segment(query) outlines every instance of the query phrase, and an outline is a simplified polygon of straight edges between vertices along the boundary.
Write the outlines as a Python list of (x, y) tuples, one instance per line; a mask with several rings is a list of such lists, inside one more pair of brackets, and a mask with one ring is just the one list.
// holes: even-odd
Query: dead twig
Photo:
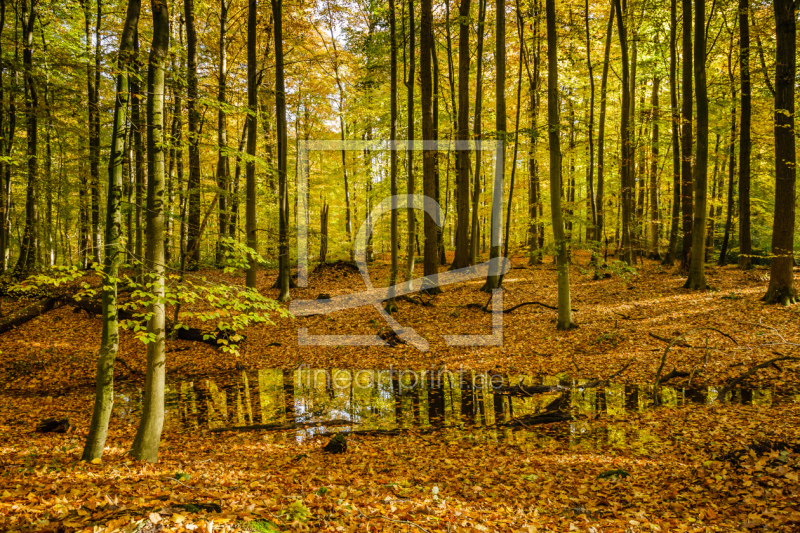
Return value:
[(698, 328), (694, 328), (675, 337), (666, 348), (662, 357), (656, 376), (653, 392), (655, 405), (659, 404), (658, 395), (658, 391), (661, 380), (661, 376), (666, 360), (668, 354), (671, 348), (683, 337), (697, 331), (712, 331), (718, 333), (732, 341), (736, 345), (740, 344), (731, 336), (716, 328), (710, 327), (702, 327)]
[(800, 357), (792, 356), (784, 356), (782, 357), (774, 358), (765, 362), (755, 365), (748, 370), (724, 386), (720, 391), (718, 398), (724, 399), (727, 394), (734, 387), (742, 381), (753, 374), (759, 369), (771, 366), (780, 361), (800, 361)]

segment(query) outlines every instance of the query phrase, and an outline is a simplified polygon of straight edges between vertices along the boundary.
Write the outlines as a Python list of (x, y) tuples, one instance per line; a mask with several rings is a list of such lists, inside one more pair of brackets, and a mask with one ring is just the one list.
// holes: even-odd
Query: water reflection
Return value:
[[(540, 413), (556, 399), (564, 397), (563, 408), (574, 416), (571, 422), (550, 427), (537, 425), (536, 432), (574, 445), (600, 439), (611, 445), (623, 445), (632, 438), (645, 443), (649, 435), (630, 435), (618, 429), (593, 430), (589, 421), (599, 415), (623, 418), (629, 413), (646, 411), (654, 406), (652, 385), (609, 384), (598, 388), (585, 381), (565, 381), (559, 377), (501, 376), (470, 372), (325, 369), (302, 369), (296, 370), (265, 369), (255, 372), (241, 372), (222, 378), (168, 383), (166, 389), (166, 426), (182, 430), (237, 428), (260, 426), (264, 429), (296, 429), (301, 438), (332, 430), (333, 426), (346, 426), (339, 429), (385, 431), (403, 428), (417, 428), (502, 425), (512, 420)], [(668, 408), (693, 404), (702, 405), (717, 401), (717, 388), (682, 388), (662, 386), (658, 392), (660, 404)], [(775, 394), (773, 390), (739, 389), (731, 392), (727, 399), (734, 404), (761, 405), (800, 400), (797, 395), (787, 397)], [(116, 395), (115, 412), (118, 417), (131, 423), (138, 421), (142, 400), (142, 389), (123, 389)]]

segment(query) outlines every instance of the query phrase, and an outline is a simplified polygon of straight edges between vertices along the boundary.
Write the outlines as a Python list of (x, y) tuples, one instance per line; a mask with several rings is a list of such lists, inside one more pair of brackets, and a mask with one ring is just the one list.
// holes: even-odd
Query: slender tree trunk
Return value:
[(750, 70), (750, 41), (748, 16), (749, 12), (749, 0), (739, 0), (740, 62), (741, 97), (741, 119), (739, 181), (739, 244), (738, 267), (745, 270), (751, 268), (752, 245), (751, 232), (751, 207), (750, 194), (751, 184), (750, 171), (751, 141), (751, 93)]
[(726, 205), (727, 211), (724, 235), (719, 258), (718, 263), (721, 266), (725, 265), (732, 231), (734, 181), (736, 161), (735, 156), (736, 124), (736, 99), (737, 91), (735, 75), (735, 68), (733, 58), (734, 42), (732, 33), (728, 58), (728, 70), (731, 87), (732, 102), (731, 105), (731, 137), (728, 152), (730, 159), (729, 179), (728, 196)]
[(201, 181), (199, 144), (200, 138), (200, 114), (198, 108), (198, 75), (196, 18), (194, 0), (184, 0), (185, 21), (187, 33), (187, 59), (188, 63), (187, 76), (188, 141), (189, 147), (189, 174), (187, 186), (188, 206), (187, 235), (188, 233), (187, 249), (192, 252), (186, 261), (188, 271), (198, 270), (201, 259), (200, 232), (201, 219), (200, 192)]
[[(5, 177), (8, 163), (4, 161), (0, 161), (0, 273), (5, 273), (7, 266), (6, 256), (7, 246), (8, 215), (10, 206), (10, 181), (7, 187)], [(5, 103), (6, 101), (4, 77), (5, 65), (0, 61), (0, 154), (5, 155), (7, 150), (13, 143), (13, 134), (6, 140), (5, 131)], [(2, 35), (5, 28), (6, 14), (6, 0), (0, 0), (0, 57), (2, 57), (3, 51), (2, 43), (3, 39)], [(13, 120), (9, 120), (9, 126), (13, 125)], [(13, 101), (10, 108), (10, 110), (13, 105)]]
[(684, 288), (704, 290), (708, 287), (705, 276), (705, 234), (707, 214), (708, 133), (709, 123), (705, 64), (706, 60), (705, 27), (705, 0), (695, 0), (695, 31), (694, 68), (696, 89), (697, 127), (696, 156), (694, 172), (694, 216), (692, 234), (692, 248), (689, 275)]
[(607, 25), (604, 56), (603, 69), (601, 81), (601, 97), (598, 127), (598, 158), (597, 195), (595, 203), (597, 207), (597, 214), (594, 238), (598, 243), (598, 247), (603, 238), (605, 220), (604, 213), (604, 206), (605, 146), (605, 132), (607, 101), (607, 88), (610, 57), (610, 52), (612, 41), (612, 33), (614, 21), (614, 0), (612, 0), (612, 4)]
[[(456, 191), (457, 217), (454, 260), (451, 267), (453, 270), (468, 266), (471, 262), (469, 253), (470, 243), (469, 239), (470, 219), (470, 195), (469, 190), (470, 152), (462, 145), (456, 152), (458, 177)], [(459, 11), (459, 59), (458, 82), (458, 140), (465, 145), (469, 139), (469, 90), (470, 56), (469, 52), (470, 26), (469, 22), (470, 0), (461, 0)]]
[(630, 117), (631, 103), (628, 52), (626, 30), (624, 23), (621, 0), (616, 0), (616, 9), (621, 51), (622, 51), (622, 94), (620, 131), (621, 159), (620, 163), (621, 201), (622, 259), (629, 265), (633, 264), (631, 224), (633, 200), (632, 179), (633, 152), (630, 137)]
[(216, 172), (219, 191), (218, 238), (216, 253), (216, 264), (221, 267), (225, 262), (225, 254), (228, 248), (224, 241), (228, 238), (228, 208), (230, 173), (228, 147), (227, 124), (227, 53), (226, 38), (229, 4), (226, 4), (226, 0), (220, 0), (219, 30), (218, 101), (219, 106), (218, 115), (218, 159)]
[(165, 185), (164, 108), (166, 59), (169, 52), (169, 21), (168, 6), (164, 0), (152, 0), (151, 7), (153, 15), (153, 38), (148, 68), (147, 133), (148, 157), (147, 229), (147, 266), (153, 277), (151, 282), (152, 302), (149, 307), (150, 318), (147, 329), (152, 338), (147, 347), (147, 367), (145, 391), (141, 419), (131, 450), (132, 456), (138, 460), (156, 462), (164, 418), (165, 368), (166, 364), (165, 345), (166, 336), (164, 293), (164, 209), (163, 200)]
[(19, 277), (34, 269), (36, 265), (36, 252), (38, 213), (38, 205), (36, 195), (38, 187), (38, 96), (32, 61), (34, 27), (38, 14), (38, 0), (32, 0), (29, 10), (26, 0), (22, 0), (23, 42), (23, 62), (25, 81), (25, 88), (27, 128), (27, 163), (28, 179), (26, 187), (25, 220), (24, 232), (18, 261), (14, 271)]
[[(282, 0), (271, 0), (273, 13), (276, 68), (276, 102), (277, 150), (278, 156), (279, 244), (280, 265), (278, 282), (280, 291), (278, 301), (285, 302), (290, 300), (289, 244), (288, 239), (289, 211), (287, 172), (287, 135), (286, 98), (284, 78), (284, 48), (282, 26)], [(248, 146), (255, 135), (255, 130), (251, 128), (248, 134)], [(255, 10), (255, 0), (251, 0), (251, 10)]]
[(561, 207), (561, 161), (559, 103), (558, 86), (558, 54), (555, 13), (555, 0), (546, 0), (547, 37), (548, 49), (548, 131), (550, 154), (550, 179), (552, 220), (555, 243), (558, 251), (557, 258), (558, 282), (558, 311), (557, 330), (571, 329), (577, 327), (572, 319), (569, 274), (569, 265), (567, 245), (564, 235), (564, 230)]
[(113, 128), (108, 171), (108, 185), (106, 227), (106, 247), (102, 301), (103, 323), (100, 351), (97, 364), (96, 391), (93, 415), (81, 460), (89, 461), (102, 457), (113, 407), (114, 393), (113, 375), (115, 359), (119, 349), (119, 336), (117, 306), (117, 281), (119, 266), (124, 256), (122, 241), (122, 214), (123, 172), (127, 119), (127, 109), (129, 101), (129, 73), (132, 67), (134, 30), (138, 25), (141, 4), (139, 0), (129, 0), (126, 16), (120, 41)]
[(484, 64), (483, 57), (486, 9), (486, 0), (479, 0), (479, 14), (477, 22), (478, 27), (477, 48), (477, 66), (473, 136), (477, 144), (475, 154), (475, 169), (473, 177), (472, 212), (470, 246), (470, 263), (475, 265), (478, 261), (479, 235), (479, 205), (481, 189), (480, 183), (482, 154), (480, 150), (480, 140), (482, 136), (482, 111), (483, 89), (483, 68)]
[[(595, 96), (595, 83), (590, 51), (592, 43), (591, 44), (589, 21), (589, 1), (585, 0), (584, 11), (584, 17), (586, 33), (586, 58), (590, 81), (590, 91), (589, 114), (588, 137), (589, 164), (587, 170), (587, 198), (591, 213), (591, 233), (594, 234), (594, 229), (597, 225), (597, 210), (593, 179), (594, 165), (594, 118)], [(596, 253), (593, 247), (593, 254)]]
[[(390, 235), (391, 261), (390, 288), (397, 284), (399, 267), (398, 260), (398, 250), (399, 246), (397, 200), (398, 189), (397, 185), (398, 169), (397, 146), (393, 145), (390, 152), (390, 190), (392, 201)], [(394, 144), (397, 137), (397, 117), (398, 113), (397, 90), (397, 50), (396, 27), (396, 11), (395, 0), (389, 0), (390, 46), (390, 140)], [(392, 297), (386, 302), (385, 307), (386, 312), (391, 313), (397, 312), (398, 308), (395, 302), (394, 293), (392, 293)], [(326, 231), (323, 236), (326, 241), (325, 245), (327, 251), (327, 229), (328, 207), (326, 202), (323, 213)]]
[(693, 191), (692, 162), (692, 126), (694, 97), (692, 83), (692, 0), (682, 0), (683, 25), (682, 68), (682, 108), (681, 117), (682, 129), (681, 133), (682, 179), (681, 189), (682, 223), (683, 235), (680, 270), (688, 272), (692, 242)]
[[(422, 136), (425, 141), (435, 140), (435, 133), (433, 91), (432, 67), (433, 45), (433, 23), (432, 0), (421, 0), (421, 18), (420, 33), (421, 39), (420, 62), (420, 68), (422, 119)], [(437, 274), (439, 261), (438, 234), (436, 221), (426, 212), (423, 216), (424, 224), (424, 252), (423, 273), (425, 277)], [(436, 179), (435, 179), (438, 151), (423, 149), (423, 193), (430, 198), (435, 199), (437, 195)], [(423, 287), (427, 293), (437, 294), (442, 291), (439, 287), (423, 283)]]
[[(407, 37), (409, 43), (408, 62), (408, 73), (405, 83), (407, 90), (407, 133), (406, 137), (408, 141), (407, 160), (407, 191), (409, 195), (415, 194), (415, 183), (413, 170), (414, 164), (414, 123), (415, 117), (414, 102), (415, 69), (416, 47), (415, 12), (413, 0), (408, 0), (409, 33)], [(406, 280), (410, 282), (413, 278), (414, 263), (415, 259), (414, 243), (416, 235), (416, 214), (414, 208), (408, 208), (407, 213), (408, 219), (407, 223), (408, 231), (406, 271)]]
[(531, 128), (529, 136), (530, 148), (528, 156), (529, 184), (529, 203), (528, 208), (530, 241), (528, 264), (533, 265), (541, 263), (540, 231), (540, 217), (541, 197), (539, 193), (539, 166), (536, 157), (536, 151), (538, 143), (538, 123), (540, 96), (539, 97), (540, 81), (541, 40), (540, 33), (540, 5), (538, 1), (534, 4), (533, 23), (534, 43), (536, 47), (533, 60), (534, 67), (531, 75), (529, 71), (529, 104)]
[[(496, 114), (496, 128), (498, 147), (496, 151), (495, 172), (492, 195), (491, 228), (490, 259), (500, 258), (501, 250), (502, 221), (504, 182), (505, 172), (505, 145), (507, 137), (507, 123), (505, 93), (506, 71), (506, 58), (505, 35), (506, 30), (505, 17), (505, 0), (496, 0), (495, 15), (496, 19), (495, 52), (496, 76), (495, 94)], [(494, 267), (490, 267), (486, 282), (482, 288), (485, 293), (500, 287), (501, 277)]]
[(677, 0), (671, 0), (670, 5), (670, 70), (669, 74), (670, 91), (671, 130), (672, 152), (673, 197), (671, 212), (670, 236), (667, 254), (662, 264), (669, 266), (674, 265), (676, 258), (678, 238), (681, 220), (680, 216), (681, 202), (681, 151), (679, 130), (681, 117), (678, 111), (677, 88), (677, 56), (676, 37), (678, 29), (677, 22)]
[[(248, 114), (246, 118), (248, 132), (247, 149), (248, 159), (246, 163), (246, 223), (247, 245), (252, 251), (249, 260), (249, 266), (246, 276), (246, 287), (256, 289), (258, 263), (253, 253), (257, 253), (258, 242), (257, 237), (257, 222), (256, 217), (257, 195), (255, 168), (256, 163), (258, 102), (256, 72), (257, 32), (257, 7), (256, 0), (248, 0), (247, 48), (247, 74)], [(287, 228), (284, 227), (280, 240), (283, 249), (281, 251), (282, 269), (286, 272), (279, 275), (283, 278), (289, 279), (289, 265)], [(288, 222), (288, 191), (284, 190), (285, 198), (281, 198), (286, 208), (284, 216), (284, 222)], [(288, 301), (289, 297), (288, 286), (285, 294), (281, 285), (281, 301)], [(285, 157), (286, 146), (284, 142), (283, 166), (284, 182), (286, 170)], [(276, 94), (279, 90), (285, 102), (285, 88), (276, 86)], [(280, 71), (282, 85), (283, 82), (283, 57), (281, 55)], [(280, 17), (275, 17), (275, 26), (281, 26)], [(282, 0), (277, 0), (279, 14), (282, 9)], [(278, 34), (276, 31), (275, 40), (278, 44)], [(276, 81), (278, 74), (276, 62)], [(284, 110), (284, 128), (285, 126), (285, 108)]]
[(654, 77), (653, 81), (651, 105), (652, 121), (651, 159), (650, 170), (650, 259), (660, 260), (659, 237), (660, 218), (658, 168), (659, 148), (659, 126), (658, 121), (660, 117), (659, 104), (659, 94), (660, 78)]
[(795, 6), (793, 0), (773, 0), (776, 28), (775, 118), (775, 173), (776, 179), (774, 216), (772, 238), (772, 256), (770, 268), (770, 283), (763, 300), (769, 303), (779, 303), (784, 306), (797, 302), (797, 294), (793, 284), (793, 270), (794, 254), (793, 247), (795, 220), (795, 203), (796, 163), (794, 122), (795, 104), (794, 100), (795, 92), (794, 87), (796, 71), (796, 19)]
[(144, 260), (144, 231), (143, 206), (145, 199), (145, 170), (144, 159), (145, 151), (142, 133), (147, 123), (142, 120), (140, 103), (144, 97), (144, 92), (139, 84), (139, 80), (141, 68), (141, 59), (139, 55), (139, 46), (138, 29), (134, 29), (134, 74), (131, 80), (132, 101), (131, 106), (131, 119), (134, 141), (134, 159), (135, 227), (134, 259), (137, 264), (137, 276), (141, 282), (144, 270), (143, 266)]

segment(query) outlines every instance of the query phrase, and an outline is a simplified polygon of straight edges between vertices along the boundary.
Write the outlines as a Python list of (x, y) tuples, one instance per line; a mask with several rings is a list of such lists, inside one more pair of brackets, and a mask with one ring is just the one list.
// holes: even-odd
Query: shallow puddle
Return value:
[[(598, 387), (585, 381), (565, 381), (557, 377), (504, 376), (470, 373), (455, 374), (447, 371), (302, 369), (298, 370), (265, 369), (257, 372), (245, 372), (223, 379), (168, 382), (166, 389), (166, 428), (181, 431), (204, 428), (242, 430), (258, 425), (268, 430), (294, 430), (298, 440), (333, 431), (395, 430), (402, 428), (428, 429), (438, 426), (513, 429), (502, 425), (512, 420), (541, 413), (549, 403), (564, 396), (562, 411), (567, 411), (575, 418), (565, 423), (530, 427), (531, 432), (546, 440), (552, 439), (568, 445), (630, 445), (635, 442), (644, 447), (655, 439), (643, 429), (618, 425), (618, 429), (594, 428), (591, 420), (599, 414), (624, 419), (626, 415), (654, 408), (653, 386), (614, 384)], [(659, 402), (667, 408), (689, 405), (704, 405), (717, 401), (717, 388), (686, 388), (665, 386), (659, 389)], [(743, 405), (766, 405), (800, 402), (800, 394), (769, 389), (736, 389), (728, 395), (727, 402)], [(126, 422), (137, 423), (144, 391), (123, 386), (116, 395), (115, 414)], [(496, 431), (496, 438), (509, 438), (508, 431)]]

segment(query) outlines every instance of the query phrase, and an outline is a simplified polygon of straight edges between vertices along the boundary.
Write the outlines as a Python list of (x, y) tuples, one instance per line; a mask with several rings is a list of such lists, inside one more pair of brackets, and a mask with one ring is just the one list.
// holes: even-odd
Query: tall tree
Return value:
[[(257, 45), (257, 0), (248, 0), (247, 50), (247, 79), (248, 113), (246, 118), (247, 126), (247, 150), (248, 158), (246, 164), (246, 197), (245, 222), (248, 247), (255, 252), (258, 244), (256, 212), (257, 192), (255, 171), (257, 140), (258, 95), (257, 90), (257, 59), (256, 55)], [(281, 272), (279, 276), (283, 284), (283, 278), (289, 278), (288, 245), (285, 226), (281, 232), (280, 242), (281, 246)], [(246, 287), (256, 289), (258, 263), (252, 252), (249, 258), (249, 266), (246, 276)], [(281, 197), (281, 202), (285, 203), (284, 224), (288, 216), (288, 194), (284, 191), (287, 198)], [(276, 86), (276, 95), (279, 90), (284, 100), (284, 128), (285, 126), (285, 88)], [(281, 301), (289, 301), (288, 287), (285, 293), (281, 284)], [(280, 68), (281, 84), (283, 84), (283, 50), (281, 45), (281, 61)], [(275, 25), (281, 25), (281, 21), (275, 16)], [(283, 166), (284, 182), (286, 169), (284, 160)], [(278, 77), (277, 62), (276, 64), (276, 82)], [(285, 136), (284, 138), (284, 158), (285, 160)], [(278, 43), (278, 33), (274, 41)], [(283, 6), (278, 5), (280, 11)]]
[(670, 97), (671, 127), (672, 155), (673, 195), (671, 214), (670, 236), (667, 254), (664, 259), (662, 264), (669, 266), (674, 265), (676, 257), (678, 237), (680, 229), (681, 217), (681, 150), (679, 129), (680, 125), (680, 114), (678, 110), (677, 89), (677, 47), (676, 42), (678, 29), (677, 22), (677, 0), (670, 0), (670, 64), (669, 69)]
[(692, 0), (682, 0), (683, 29), (682, 46), (682, 71), (681, 150), (682, 164), (681, 175), (682, 179), (681, 188), (682, 224), (683, 236), (680, 269), (688, 271), (692, 239), (693, 192), (692, 171), (692, 129), (694, 96), (692, 86)]
[[(90, 242), (93, 261), (97, 263), (101, 262), (100, 213), (100, 184), (99, 173), (100, 151), (100, 84), (101, 38), (100, 34), (102, 18), (102, 0), (97, 0), (95, 30), (93, 34), (91, 27), (92, 13), (90, 0), (81, 0), (84, 13), (85, 29), (85, 48), (87, 59), (87, 82), (88, 106), (90, 186), (91, 216)], [(92, 44), (93, 40), (95, 44), (94, 54), (92, 54)]]
[(147, 267), (152, 276), (150, 284), (151, 300), (148, 311), (150, 316), (147, 329), (151, 339), (147, 346), (147, 367), (145, 388), (141, 419), (131, 450), (132, 456), (138, 460), (156, 462), (164, 418), (164, 401), (166, 365), (165, 343), (166, 337), (164, 271), (164, 203), (165, 181), (164, 107), (165, 95), (165, 68), (169, 47), (169, 15), (166, 0), (151, 0), (151, 9), (153, 16), (153, 36), (148, 65), (147, 137), (148, 172), (146, 230), (147, 234)]
[[(423, 139), (427, 141), (435, 140), (435, 133), (433, 91), (432, 64), (434, 42), (432, 0), (421, 0), (421, 16), (420, 33), (421, 39), (420, 62), (420, 71), (422, 118), (422, 131)], [(424, 254), (423, 273), (426, 278), (438, 274), (439, 254), (437, 224), (426, 211), (423, 216), (424, 224)], [(439, 150), (423, 148), (423, 193), (432, 200), (437, 198), (436, 169)], [(439, 287), (423, 283), (423, 287), (428, 294), (436, 294), (442, 292)]]
[[(414, 123), (415, 119), (414, 102), (415, 70), (416, 44), (415, 16), (414, 1), (408, 0), (409, 34), (405, 37), (408, 41), (408, 70), (405, 85), (407, 89), (407, 132), (406, 137), (408, 141), (407, 158), (406, 164), (407, 168), (407, 191), (409, 195), (415, 194), (414, 165)], [(415, 254), (414, 248), (416, 233), (416, 214), (412, 206), (407, 211), (408, 219), (407, 223), (408, 233), (406, 269), (406, 280), (410, 282), (413, 278)]]
[[(528, 161), (529, 183), (528, 221), (529, 235), (529, 242), (528, 265), (535, 265), (541, 263), (541, 250), (539, 245), (540, 235), (540, 218), (539, 213), (541, 205), (539, 166), (536, 156), (539, 135), (537, 130), (539, 113), (541, 75), (540, 77), (541, 49), (540, 27), (541, 11), (540, 4), (538, 0), (533, 5), (533, 29), (535, 50), (533, 54), (533, 72), (528, 71), (529, 83), (529, 104), (530, 124)], [(526, 53), (526, 68), (531, 54)]]
[[(457, 172), (456, 195), (457, 211), (454, 260), (450, 268), (455, 269), (464, 268), (470, 264), (469, 249), (469, 231), (470, 199), (469, 188), (470, 152), (462, 145), (456, 152), (456, 166)], [(469, 86), (470, 58), (469, 50), (470, 32), (470, 0), (461, 0), (459, 11), (458, 111), (458, 126), (457, 139), (462, 143), (466, 144), (469, 139)]]
[(796, 47), (796, 8), (793, 0), (773, 0), (776, 28), (775, 107), (774, 123), (775, 151), (775, 206), (771, 247), (770, 280), (768, 289), (763, 299), (766, 303), (779, 303), (785, 306), (797, 302), (797, 292), (793, 284), (795, 209), (796, 160), (794, 122), (795, 105)]
[(621, 200), (622, 259), (630, 266), (633, 262), (631, 224), (633, 201), (633, 176), (632, 167), (634, 159), (630, 136), (631, 122), (631, 102), (629, 68), (627, 36), (624, 21), (621, 0), (616, 0), (615, 10), (617, 15), (617, 21), (622, 57), (622, 93), (620, 131), (621, 157), (620, 166)]
[(705, 0), (696, 0), (695, 5), (694, 65), (695, 85), (695, 95), (697, 114), (697, 127), (696, 154), (694, 172), (694, 214), (692, 234), (692, 245), (690, 266), (688, 278), (685, 284), (685, 288), (694, 289), (704, 289), (708, 287), (705, 276), (705, 245), (707, 217), (708, 139), (709, 119), (707, 85), (706, 81), (705, 6)]
[(122, 235), (122, 212), (123, 172), (128, 103), (130, 99), (129, 88), (129, 79), (133, 61), (133, 43), (135, 30), (138, 25), (141, 5), (140, 0), (129, 0), (120, 41), (117, 63), (118, 67), (111, 146), (108, 168), (108, 185), (106, 223), (106, 252), (104, 262), (104, 277), (102, 301), (103, 324), (100, 349), (97, 365), (95, 401), (91, 423), (81, 460), (90, 461), (101, 457), (104, 449), (114, 398), (114, 384), (113, 380), (115, 359), (119, 349), (119, 335), (117, 305), (117, 280), (119, 267), (124, 255), (121, 239)]
[(187, 34), (187, 98), (188, 120), (189, 174), (187, 186), (188, 204), (187, 236), (188, 234), (187, 250), (191, 255), (185, 259), (188, 270), (197, 270), (201, 261), (200, 230), (201, 221), (200, 190), (201, 182), (199, 141), (200, 143), (200, 113), (198, 109), (198, 73), (196, 17), (194, 0), (184, 0), (185, 22)]
[[(217, 124), (218, 158), (216, 171), (217, 183), (220, 194), (218, 200), (219, 213), (218, 218), (218, 241), (216, 251), (216, 265), (221, 266), (225, 264), (225, 253), (227, 248), (224, 244), (228, 234), (228, 195), (230, 179), (230, 172), (228, 148), (227, 122), (227, 35), (228, 15), (230, 0), (220, 0), (218, 55), (218, 120)], [(249, 60), (248, 62), (248, 81), (249, 79)]]
[[(398, 169), (397, 146), (394, 144), (397, 136), (397, 117), (398, 113), (397, 90), (397, 50), (396, 27), (396, 11), (395, 0), (389, 0), (390, 46), (390, 139), (393, 144), (390, 153), (390, 190), (392, 198), (391, 222), (390, 233), (391, 261), (390, 287), (396, 285), (398, 277), (398, 250), (399, 244), (397, 202), (396, 198), (398, 193), (397, 185)], [(395, 302), (394, 293), (385, 305), (385, 310), (389, 313), (397, 312), (398, 308)], [(326, 227), (327, 223), (328, 209), (326, 204), (323, 215)]]
[[(285, 302), (290, 300), (289, 244), (288, 239), (289, 207), (287, 173), (287, 131), (284, 56), (282, 4), (283, 0), (271, 0), (273, 16), (275, 55), (276, 113), (278, 177), (279, 223), (279, 248), (280, 264), (278, 282), (280, 292), (277, 301)], [(255, 138), (255, 129), (248, 133), (248, 146), (251, 137)]]
[(550, 188), (552, 223), (555, 243), (558, 251), (557, 257), (558, 285), (558, 309), (557, 330), (565, 330), (577, 327), (572, 318), (569, 272), (569, 262), (567, 244), (565, 239), (561, 203), (561, 163), (558, 70), (558, 54), (555, 9), (555, 0), (545, 0), (548, 53), (548, 131), (550, 154)]
[(651, 105), (652, 131), (650, 173), (650, 223), (649, 227), (650, 247), (650, 257), (656, 260), (660, 260), (659, 240), (659, 233), (660, 220), (658, 170), (659, 144), (659, 97), (660, 77), (653, 77)]
[(26, 0), (22, 0), (21, 5), (23, 29), (23, 62), (25, 85), (25, 107), (27, 123), (27, 164), (28, 178), (26, 187), (25, 220), (24, 232), (20, 250), (20, 255), (15, 269), (16, 275), (22, 275), (35, 268), (37, 255), (36, 250), (38, 235), (37, 227), (38, 223), (38, 204), (36, 195), (39, 184), (38, 169), (38, 95), (35, 76), (33, 70), (33, 46), (34, 28), (38, 13), (38, 0), (31, 0), (30, 9)]
[[(491, 229), (490, 259), (500, 258), (501, 250), (502, 220), (502, 212), (505, 170), (505, 144), (507, 137), (507, 123), (505, 93), (506, 71), (506, 58), (505, 35), (506, 30), (505, 17), (505, 0), (496, 0), (495, 16), (496, 20), (495, 51), (496, 78), (495, 93), (496, 140), (499, 144), (496, 151), (495, 172), (492, 194)], [(502, 276), (491, 266), (486, 281), (481, 290), (490, 292), (500, 286)]]
[[(483, 57), (486, 11), (486, 0), (479, 0), (479, 10), (477, 22), (478, 29), (477, 44), (477, 65), (473, 133), (473, 137), (479, 146), (482, 135), (482, 112), (483, 90), (483, 70), (484, 62)], [(471, 222), (470, 247), (470, 264), (477, 264), (479, 241), (479, 203), (481, 190), (480, 181), (482, 152), (476, 149), (475, 156), (475, 169), (473, 175), (472, 211)]]
[(750, 165), (751, 147), (751, 96), (750, 69), (750, 40), (748, 15), (749, 11), (749, 0), (739, 0), (740, 67), (741, 117), (739, 180), (739, 246), (738, 265), (740, 269), (749, 269), (751, 265), (752, 248), (751, 227), (751, 201), (750, 197), (751, 187)]
[[(728, 150), (727, 150), (730, 161), (729, 171), (728, 194), (726, 205), (727, 209), (723, 241), (721, 246), (718, 264), (721, 266), (726, 264), (729, 244), (731, 240), (733, 216), (734, 192), (734, 182), (736, 163), (735, 155), (736, 155), (735, 145), (736, 137), (736, 103), (737, 89), (735, 75), (733, 56), (734, 45), (733, 40), (733, 32), (731, 32), (731, 38), (730, 47), (728, 55), (728, 69), (729, 79), (731, 86), (731, 136)], [(711, 247), (713, 248), (713, 238)], [(714, 225), (711, 221), (710, 226)]]
[(594, 239), (599, 243), (603, 240), (604, 226), (605, 222), (604, 209), (605, 144), (605, 130), (607, 107), (607, 92), (608, 76), (610, 60), (610, 52), (612, 41), (612, 33), (615, 13), (614, 8), (615, 0), (612, 0), (606, 32), (605, 46), (603, 68), (601, 82), (600, 109), (598, 123), (598, 153), (597, 160), (598, 164), (597, 187), (597, 193), (595, 204), (597, 207), (597, 214), (595, 228)]
[(584, 16), (586, 40), (586, 57), (590, 86), (588, 137), (589, 163), (587, 167), (587, 202), (591, 210), (591, 228), (587, 235), (594, 234), (593, 230), (597, 224), (597, 210), (593, 179), (594, 165), (594, 118), (595, 96), (595, 83), (591, 58), (591, 47), (590, 28), (589, 1), (585, 0), (584, 9)]

